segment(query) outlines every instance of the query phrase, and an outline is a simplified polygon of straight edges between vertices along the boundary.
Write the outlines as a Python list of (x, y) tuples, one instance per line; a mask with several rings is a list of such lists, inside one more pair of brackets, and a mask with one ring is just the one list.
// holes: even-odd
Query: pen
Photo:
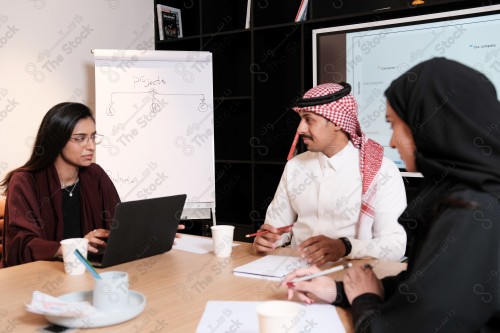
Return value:
[(96, 279), (101, 279), (100, 275), (97, 272), (87, 259), (83, 257), (83, 256), (79, 251), (78, 249), (75, 249), (74, 253), (75, 255), (85, 266), (92, 274)]
[(353, 266), (352, 265), (351, 263), (348, 263), (343, 265), (330, 268), (320, 272), (298, 278), (292, 279), (289, 283), (291, 282), (294, 283), (313, 279), (314, 278), (328, 274), (342, 270)]
[[(253, 237), (268, 233), (270, 232), (266, 230), (267, 231), (261, 231), (256, 233), (250, 234), (248, 234), (244, 237), (250, 238), (248, 237)], [(278, 231), (281, 231), (293, 226), (293, 224), (290, 225), (277, 228)]]

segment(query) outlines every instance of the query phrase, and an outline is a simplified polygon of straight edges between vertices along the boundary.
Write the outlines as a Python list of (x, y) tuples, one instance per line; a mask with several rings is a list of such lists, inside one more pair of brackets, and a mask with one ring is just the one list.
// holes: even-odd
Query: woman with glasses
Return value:
[(41, 123), (30, 158), (24, 165), (8, 173), (1, 185), (7, 198), (5, 213), (5, 224), (3, 262), (4, 266), (11, 266), (38, 260), (50, 260), (61, 256), (60, 240), (83, 237), (89, 240), (89, 252), (98, 252), (98, 248), (106, 245), (104, 240), (109, 234), (110, 221), (113, 217), (115, 207), (121, 200), (111, 180), (100, 166), (92, 162), (96, 147), (102, 138), (96, 131), (95, 121), (89, 108), (81, 103), (59, 103), (48, 111)]

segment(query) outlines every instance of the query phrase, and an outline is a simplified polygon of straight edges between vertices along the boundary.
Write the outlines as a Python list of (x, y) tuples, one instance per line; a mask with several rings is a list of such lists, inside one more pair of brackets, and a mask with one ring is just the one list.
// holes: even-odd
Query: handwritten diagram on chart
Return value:
[(151, 198), (184, 193), (188, 195), (186, 207), (193, 208), (215, 208), (215, 185), (214, 152), (212, 72), (211, 54), (206, 52), (154, 51), (125, 51), (97, 50), (93, 52), (96, 60), (96, 109), (97, 131), (105, 136), (97, 151), (97, 161), (106, 171), (114, 183), (123, 201)]

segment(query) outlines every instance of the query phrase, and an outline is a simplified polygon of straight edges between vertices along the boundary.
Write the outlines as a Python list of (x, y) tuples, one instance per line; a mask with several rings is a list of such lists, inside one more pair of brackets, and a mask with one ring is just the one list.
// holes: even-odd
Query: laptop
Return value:
[(88, 260), (96, 267), (103, 268), (171, 251), (186, 199), (185, 194), (171, 196), (125, 202), (118, 204), (115, 210), (114, 218), (111, 223), (109, 236), (107, 240), (107, 245), (100, 254), (88, 253)]

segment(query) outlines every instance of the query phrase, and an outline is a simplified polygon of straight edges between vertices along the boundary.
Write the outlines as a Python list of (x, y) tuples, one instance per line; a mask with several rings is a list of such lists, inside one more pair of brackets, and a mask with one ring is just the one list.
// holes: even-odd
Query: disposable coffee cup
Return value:
[(234, 226), (224, 225), (217, 225), (211, 227), (212, 236), (213, 242), (214, 252), (217, 257), (228, 257), (231, 255), (234, 232)]
[(258, 304), (256, 309), (257, 311), (259, 323), (259, 333), (292, 333), (297, 332), (297, 324), (298, 314), (300, 307), (299, 303), (287, 301), (269, 301)]
[(89, 241), (84, 238), (68, 238), (70, 239), (65, 239), (60, 242), (63, 256), (64, 266), (65, 272), (70, 275), (79, 275), (85, 273), (86, 269), (85, 265), (81, 261), (74, 253), (76, 248), (81, 253), (84, 258), (87, 258), (88, 245)]
[(94, 307), (100, 311), (107, 312), (124, 309), (128, 307), (129, 297), (129, 277), (127, 272), (119, 271), (108, 271), (110, 272), (99, 273), (101, 279), (94, 279), (93, 302)]

